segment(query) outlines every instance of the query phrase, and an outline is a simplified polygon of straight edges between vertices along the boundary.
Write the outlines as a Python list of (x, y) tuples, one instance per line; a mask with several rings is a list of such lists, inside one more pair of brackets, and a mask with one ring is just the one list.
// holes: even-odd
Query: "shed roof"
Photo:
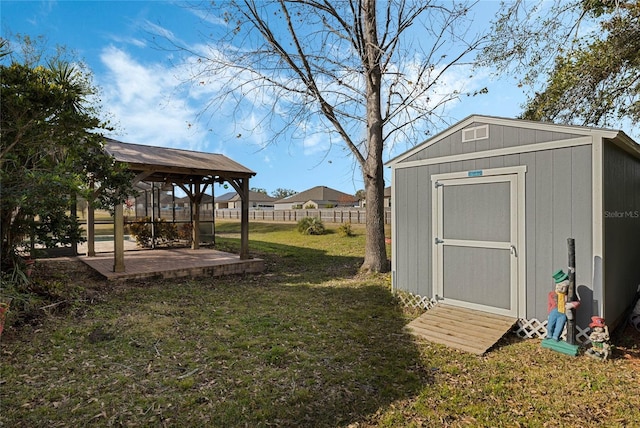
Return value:
[(142, 145), (122, 142), (107, 138), (105, 142), (104, 150), (119, 162), (127, 163), (130, 170), (137, 172), (145, 172), (150, 173), (144, 179), (150, 181), (169, 181), (177, 183), (187, 183), (198, 180), (203, 177), (216, 176), (227, 178), (248, 178), (257, 174), (255, 172), (232, 160), (224, 155), (179, 149)]
[(502, 117), (479, 115), (471, 115), (450, 127), (405, 152), (386, 162), (385, 166), (394, 166), (418, 152), (442, 140), (446, 137), (477, 122), (491, 124), (510, 126), (540, 130), (569, 133), (583, 136), (599, 135), (609, 140), (634, 156), (640, 158), (640, 146), (635, 142), (621, 130), (573, 125), (559, 124), (544, 122)]

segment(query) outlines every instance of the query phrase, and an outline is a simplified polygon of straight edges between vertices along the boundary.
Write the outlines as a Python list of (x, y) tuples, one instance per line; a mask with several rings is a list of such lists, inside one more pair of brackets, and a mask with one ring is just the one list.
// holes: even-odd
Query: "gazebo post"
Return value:
[(87, 206), (87, 216), (86, 220), (87, 234), (87, 256), (91, 257), (95, 257), (96, 254), (95, 249), (95, 211), (90, 201)]
[(192, 202), (193, 209), (192, 212), (192, 249), (196, 250), (199, 249), (200, 239), (200, 211), (201, 189), (201, 185), (198, 181), (194, 185), (193, 193), (190, 195)]
[(125, 272), (124, 257), (124, 224), (123, 205), (120, 203), (115, 205), (114, 226), (114, 266), (113, 271), (117, 273), (120, 272)]
[[(95, 211), (93, 207), (93, 200), (89, 200), (87, 203), (87, 216), (86, 220), (87, 234), (87, 257), (95, 257), (96, 254), (95, 249)], [(95, 187), (93, 180), (91, 180), (90, 186), (92, 195), (94, 198), (96, 194)]]
[(241, 240), (240, 259), (242, 260), (249, 259), (249, 247), (248, 243), (249, 233), (249, 178), (240, 179), (241, 189), (240, 195), (241, 197)]

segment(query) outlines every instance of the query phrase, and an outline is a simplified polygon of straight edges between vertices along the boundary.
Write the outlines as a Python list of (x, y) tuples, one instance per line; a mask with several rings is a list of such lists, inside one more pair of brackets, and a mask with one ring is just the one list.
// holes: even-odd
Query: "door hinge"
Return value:
[(439, 182), (440, 181), (436, 181), (434, 184), (434, 186), (437, 190), (438, 187), (440, 187), (444, 186), (444, 184)]
[(444, 240), (440, 239), (437, 236), (435, 239), (435, 243), (436, 245), (439, 244), (444, 243)]

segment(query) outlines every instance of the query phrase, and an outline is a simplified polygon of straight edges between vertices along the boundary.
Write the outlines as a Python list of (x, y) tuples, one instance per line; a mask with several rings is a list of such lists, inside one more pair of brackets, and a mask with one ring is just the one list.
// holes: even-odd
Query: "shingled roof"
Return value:
[(324, 186), (317, 186), (310, 189), (276, 201), (276, 203), (304, 203), (310, 201), (339, 201), (344, 203), (357, 202), (357, 198), (352, 195)]
[[(249, 200), (253, 202), (272, 202), (277, 199), (266, 194), (259, 192), (249, 191)], [(242, 200), (237, 192), (228, 192), (216, 197), (215, 198), (215, 202), (234, 202)]]
[(255, 172), (232, 160), (224, 155), (179, 149), (150, 146), (123, 142), (106, 138), (104, 150), (119, 162), (127, 163), (130, 170), (138, 172), (147, 172), (151, 173), (144, 179), (150, 181), (169, 181), (186, 183), (201, 177), (214, 176), (237, 178), (248, 178), (257, 174)]

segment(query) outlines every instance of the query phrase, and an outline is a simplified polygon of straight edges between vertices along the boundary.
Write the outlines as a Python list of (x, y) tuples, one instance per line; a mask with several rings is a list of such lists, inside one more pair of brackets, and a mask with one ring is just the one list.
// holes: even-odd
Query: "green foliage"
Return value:
[(262, 188), (256, 188), (254, 187), (249, 190), (252, 192), (259, 193), (267, 195), (267, 193), (266, 189)]
[(289, 189), (279, 188), (272, 192), (271, 196), (278, 199), (282, 199), (297, 194), (297, 192), (293, 190)]
[[(555, 66), (548, 79), (544, 91), (538, 92), (530, 100), (522, 116), (527, 119), (600, 126), (609, 126), (612, 121), (630, 119), (634, 123), (640, 123), (640, 82), (638, 78), (640, 71), (640, 2), (634, 2), (619, 8), (615, 14), (604, 16), (600, 24), (602, 37), (585, 44), (580, 45), (556, 57)], [(604, 15), (603, 1), (589, 0), (584, 3), (593, 9), (596, 16)]]
[[(124, 165), (115, 166), (112, 158), (102, 151), (103, 139), (100, 132), (109, 128), (107, 124), (99, 120), (97, 107), (88, 101), (95, 91), (90, 82), (90, 74), (79, 64), (73, 64), (54, 58), (45, 65), (34, 63), (31, 57), (23, 63), (13, 62), (0, 64), (1, 104), (0, 145), (0, 181), (2, 185), (2, 197), (0, 202), (1, 255), (3, 269), (12, 267), (17, 256), (16, 250), (24, 238), (34, 237), (36, 242), (49, 247), (80, 240), (80, 231), (77, 219), (67, 216), (78, 197), (83, 197), (97, 207), (110, 208), (126, 199), (126, 194), (132, 194), (131, 177)], [(101, 189), (97, 196), (90, 187), (92, 182), (98, 182)], [(1, 61), (11, 60), (11, 55), (5, 55)]]
[[(48, 248), (54, 248), (59, 245), (68, 246), (74, 243), (83, 242), (86, 240), (82, 235), (82, 231), (79, 221), (74, 217), (68, 215), (63, 209), (65, 207), (54, 207), (46, 214), (40, 216), (34, 226), (36, 242), (44, 244)], [(64, 231), (64, 233), (59, 232)]]
[(301, 234), (308, 235), (323, 235), (325, 232), (325, 228), (323, 222), (319, 218), (313, 217), (306, 217), (297, 222), (297, 229)]
[[(130, 233), (134, 236), (138, 245), (142, 247), (149, 248), (151, 247), (153, 236), (151, 224), (152, 226), (151, 217), (145, 217), (131, 223), (129, 226)], [(177, 225), (173, 222), (169, 222), (161, 218), (159, 219), (155, 219), (153, 223), (155, 233), (156, 243), (161, 244), (169, 243), (177, 239), (185, 233), (183, 232), (179, 233)]]
[(32, 323), (36, 324), (40, 322), (43, 316), (70, 306), (72, 302), (80, 296), (82, 289), (75, 281), (69, 282), (63, 275), (53, 270), (47, 270), (49, 265), (41, 267), (34, 265), (32, 260), (19, 259), (18, 263), (12, 269), (0, 272), (0, 302), (10, 302), (8, 318), (5, 323), (14, 327)]
[(188, 242), (189, 244), (192, 240), (193, 236), (192, 237), (192, 232), (193, 228), (192, 223), (183, 223), (178, 229), (178, 239), (180, 239)]
[(609, 126), (629, 120), (633, 123), (640, 123), (640, 13), (639, 1), (579, 0), (566, 1), (556, 0), (549, 2), (505, 2), (494, 22), (491, 40), (483, 50), (481, 65), (492, 67), (498, 76), (515, 75), (522, 87), (529, 86), (531, 95), (520, 117), (527, 119), (580, 125)]
[(356, 235), (352, 229), (352, 227), (351, 223), (343, 223), (338, 227), (338, 232), (339, 236), (344, 237), (352, 237)]

